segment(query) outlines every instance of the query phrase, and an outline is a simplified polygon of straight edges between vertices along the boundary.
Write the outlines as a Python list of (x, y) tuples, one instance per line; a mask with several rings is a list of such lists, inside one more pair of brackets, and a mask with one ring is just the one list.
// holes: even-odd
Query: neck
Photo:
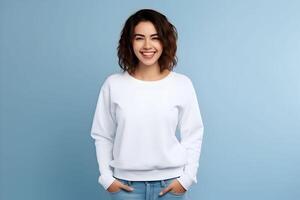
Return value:
[(138, 66), (135, 70), (132, 75), (137, 78), (144, 80), (157, 80), (162, 78), (169, 74), (170, 70), (166, 69), (161, 72), (160, 73), (160, 68), (158, 65), (156, 66), (151, 67), (147, 66)]

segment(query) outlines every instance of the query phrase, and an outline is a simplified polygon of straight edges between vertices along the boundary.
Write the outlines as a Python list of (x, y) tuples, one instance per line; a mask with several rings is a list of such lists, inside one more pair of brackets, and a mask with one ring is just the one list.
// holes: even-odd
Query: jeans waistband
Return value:
[(115, 177), (114, 178), (118, 179), (116, 180), (120, 180), (124, 182), (125, 182), (125, 184), (129, 185), (129, 186), (133, 184), (134, 182), (143, 183), (146, 185), (151, 184), (155, 184), (160, 183), (161, 185), (161, 187), (165, 187), (166, 186), (166, 182), (168, 182), (170, 180), (178, 178), (180, 176), (172, 178), (159, 180), (149, 181), (134, 181), (122, 179)]

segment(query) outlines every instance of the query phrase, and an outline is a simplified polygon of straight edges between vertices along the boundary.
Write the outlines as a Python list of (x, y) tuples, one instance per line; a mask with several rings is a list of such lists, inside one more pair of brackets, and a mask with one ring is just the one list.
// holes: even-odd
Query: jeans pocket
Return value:
[[(122, 191), (124, 190), (121, 188), (120, 187), (117, 191), (111, 192), (107, 190), (108, 193), (111, 194), (117, 194), (121, 192)], [(124, 180), (117, 178), (115, 179), (118, 180), (120, 182), (124, 184), (126, 184), (125, 180)]]
[[(168, 192), (166, 193), (169, 194), (173, 196), (179, 196), (177, 197), (183, 196), (186, 192), (187, 191), (178, 193), (171, 190)], [(169, 185), (175, 180), (180, 177), (174, 177), (176, 178), (172, 178), (164, 181), (168, 184), (166, 185)]]
[(172, 190), (168, 192), (170, 195), (177, 196), (183, 196), (186, 192), (179, 193), (173, 192)]
[(111, 192), (107, 190), (108, 193), (111, 194), (116, 194), (121, 192), (122, 190), (122, 188), (119, 188), (117, 191)]

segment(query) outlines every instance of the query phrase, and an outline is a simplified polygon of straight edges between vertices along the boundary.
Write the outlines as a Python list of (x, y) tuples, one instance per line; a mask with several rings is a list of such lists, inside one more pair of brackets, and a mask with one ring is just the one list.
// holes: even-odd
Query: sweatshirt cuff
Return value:
[(190, 187), (193, 183), (193, 179), (188, 176), (187, 174), (184, 174), (179, 177), (177, 179), (183, 187), (187, 190), (189, 190)]
[(113, 180), (116, 180), (113, 176), (109, 175), (103, 175), (99, 176), (98, 182), (102, 185), (105, 190), (107, 190), (110, 185), (115, 181)]

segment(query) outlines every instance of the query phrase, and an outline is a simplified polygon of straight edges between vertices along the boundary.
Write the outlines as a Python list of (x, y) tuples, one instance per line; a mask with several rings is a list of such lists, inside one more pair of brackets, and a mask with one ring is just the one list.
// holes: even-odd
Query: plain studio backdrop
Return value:
[(120, 71), (117, 61), (116, 49), (121, 29), (127, 17), (139, 9), (150, 8), (160, 11), (176, 26), (179, 34), (178, 47), (178, 64), (174, 70), (188, 75), (193, 81), (197, 94), (205, 128), (198, 175), (198, 183), (192, 186), (190, 192), (190, 199), (213, 200), (300, 200), (300, 28), (300, 2), (279, 0), (243, 0), (158, 1), (135, 0), (129, 1), (69, 0), (0, 0), (0, 62), (1, 66), (0, 99), (1, 112), (0, 125), (0, 200), (58, 200), (107, 199), (108, 195), (96, 181), (99, 175), (94, 144), (90, 134), (91, 125), (100, 86), (108, 75)]

